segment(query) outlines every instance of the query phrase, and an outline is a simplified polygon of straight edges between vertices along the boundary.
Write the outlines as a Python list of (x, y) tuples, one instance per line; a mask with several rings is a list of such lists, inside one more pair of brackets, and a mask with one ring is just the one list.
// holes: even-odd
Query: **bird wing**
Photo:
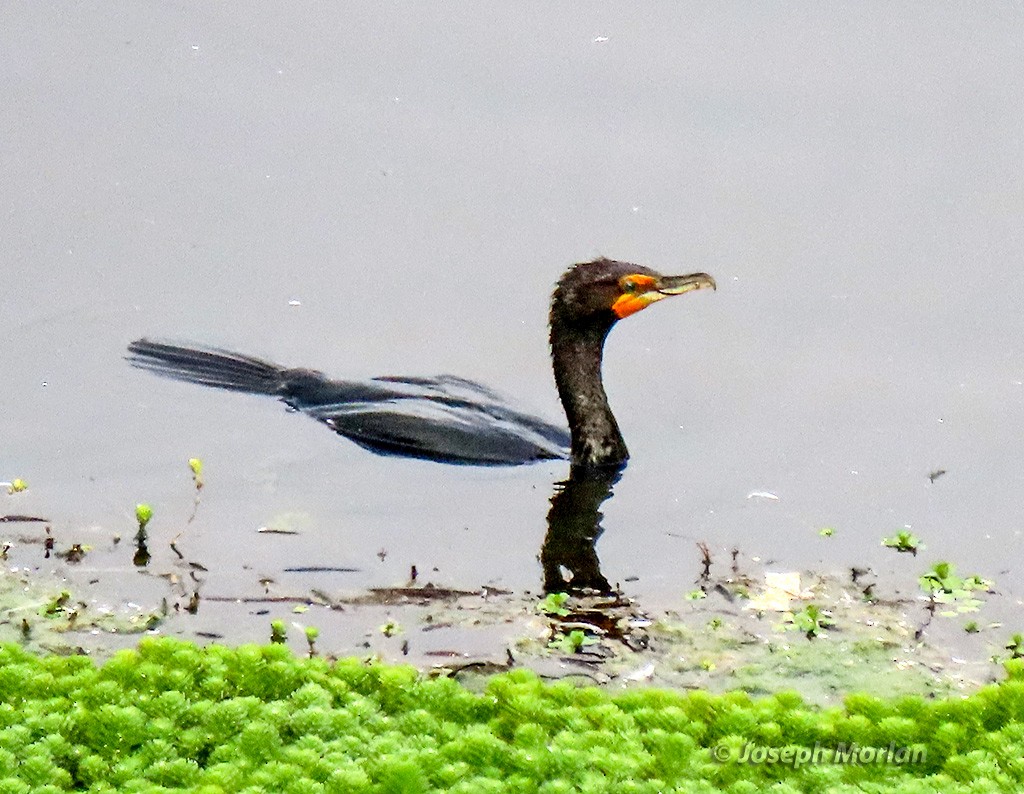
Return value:
[(386, 376), (373, 378), (371, 382), (386, 384), (393, 390), (386, 398), (395, 400), (420, 399), (431, 402), (481, 411), (498, 422), (507, 422), (525, 427), (543, 437), (547, 442), (568, 449), (570, 442), (569, 431), (563, 426), (554, 424), (516, 409), (498, 392), (475, 381), (450, 374), (428, 377), (414, 377)]
[(483, 405), (457, 400), (420, 396), (408, 396), (383, 401), (349, 402), (303, 407), (303, 411), (359, 444), (381, 454), (397, 454), (450, 462), (498, 465), (511, 465), (545, 459), (563, 459), (568, 457), (569, 437), (565, 430), (536, 418), (494, 405)]
[(374, 381), (422, 389), (424, 394), (430, 394), (442, 397), (459, 398), (469, 401), (492, 401), (498, 403), (505, 403), (504, 398), (497, 392), (473, 380), (448, 374), (433, 376), (381, 376), (371, 379)]

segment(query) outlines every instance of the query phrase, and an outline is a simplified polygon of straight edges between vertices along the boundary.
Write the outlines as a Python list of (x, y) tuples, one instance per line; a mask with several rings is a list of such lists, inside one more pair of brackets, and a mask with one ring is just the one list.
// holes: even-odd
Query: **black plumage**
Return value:
[(128, 359), (133, 365), (172, 378), (218, 388), (277, 397), (292, 408), (321, 421), (340, 434), (374, 452), (465, 464), (512, 465), (548, 459), (570, 458), (575, 466), (621, 465), (629, 456), (601, 384), (601, 356), (605, 337), (616, 321), (667, 295), (715, 285), (706, 274), (667, 278), (640, 266), (603, 259), (570, 267), (556, 286), (551, 305), (550, 338), (555, 378), (570, 430), (518, 410), (493, 391), (473, 381), (449, 375), (433, 377), (382, 377), (364, 380), (334, 380), (315, 370), (283, 367), (255, 357), (214, 348), (142, 339), (128, 345)]

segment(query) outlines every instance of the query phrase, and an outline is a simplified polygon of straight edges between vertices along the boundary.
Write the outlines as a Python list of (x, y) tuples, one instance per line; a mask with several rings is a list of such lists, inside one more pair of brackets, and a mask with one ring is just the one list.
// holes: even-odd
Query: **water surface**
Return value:
[[(68, 543), (92, 527), (97, 557), (126, 589), (138, 586), (128, 547), (107, 541), (115, 532), (130, 538), (136, 501), (154, 505), (153, 538), (180, 533), (193, 507), (187, 458), (202, 457), (207, 477), (199, 512), (177, 545), (207, 568), (206, 594), (260, 592), (260, 577), (336, 591), (404, 581), (411, 565), (448, 585), (539, 588), (539, 552), (552, 485), (568, 473), (560, 462), (502, 471), (375, 457), (272, 401), (173, 383), (130, 369), (122, 359), (126, 343), (147, 334), (215, 344), (346, 377), (449, 372), (492, 384), (550, 419), (561, 416), (546, 359), (546, 310), (552, 284), (567, 265), (604, 254), (672, 272), (710, 271), (720, 289), (667, 302), (616, 327), (606, 348), (606, 386), (634, 458), (604, 510), (603, 572), (635, 597), (669, 599), (692, 586), (701, 540), (724, 556), (733, 546), (783, 569), (868, 565), (912, 578), (937, 558), (994, 579), (1011, 600), (1021, 593), (1020, 453), (1024, 423), (1023, 200), (1024, 196), (1023, 11), (1014, 4), (950, 7), (664, 5), (421, 8), (373, 3), (287, 8), (171, 3), (94, 8), (25, 5), (7, 10), (2, 36), (3, 99), (0, 326), (5, 343), (0, 478), (24, 477), (32, 488), (2, 510), (43, 513)], [(927, 551), (913, 562), (880, 548), (879, 539), (906, 525), (927, 541)], [(356, 569), (313, 576), (282, 571), (309, 564)], [(256, 534), (274, 524), (291, 524), (299, 535)]]

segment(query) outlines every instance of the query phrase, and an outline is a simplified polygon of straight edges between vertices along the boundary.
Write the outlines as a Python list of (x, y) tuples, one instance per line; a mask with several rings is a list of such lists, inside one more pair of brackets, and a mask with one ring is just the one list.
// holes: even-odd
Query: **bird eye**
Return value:
[(629, 278), (623, 280), (621, 286), (624, 292), (628, 293), (632, 293), (636, 291), (637, 287), (636, 282)]

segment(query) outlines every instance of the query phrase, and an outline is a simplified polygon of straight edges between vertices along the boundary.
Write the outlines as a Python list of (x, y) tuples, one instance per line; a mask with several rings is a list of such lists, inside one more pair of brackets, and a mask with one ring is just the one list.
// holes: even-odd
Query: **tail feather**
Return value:
[(174, 379), (230, 390), (258, 394), (278, 395), (286, 387), (285, 368), (261, 359), (215, 348), (196, 348), (145, 339), (133, 341), (128, 347), (129, 354), (126, 358), (132, 365)]

